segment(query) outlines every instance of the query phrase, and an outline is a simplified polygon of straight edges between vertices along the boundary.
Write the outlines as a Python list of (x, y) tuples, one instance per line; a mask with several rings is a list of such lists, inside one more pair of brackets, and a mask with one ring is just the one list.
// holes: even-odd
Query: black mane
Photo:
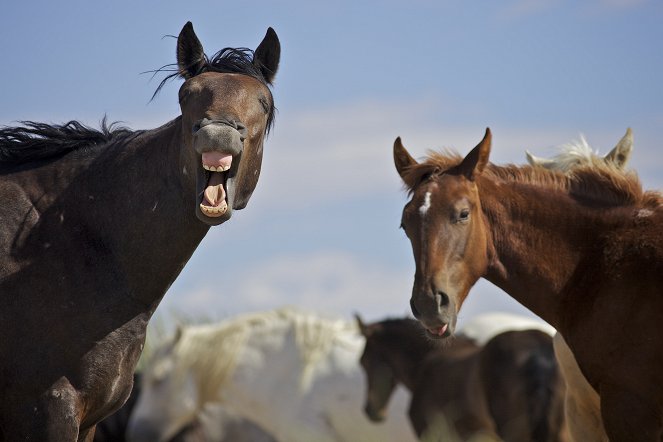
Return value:
[(61, 125), (55, 125), (30, 121), (21, 121), (19, 126), (11, 127), (7, 126), (0, 128), (0, 163), (9, 164), (16, 164), (59, 157), (69, 152), (83, 148), (106, 144), (112, 141), (134, 134), (135, 132), (116, 123), (107, 124), (105, 117), (99, 130), (93, 129), (77, 121), (73, 120)]

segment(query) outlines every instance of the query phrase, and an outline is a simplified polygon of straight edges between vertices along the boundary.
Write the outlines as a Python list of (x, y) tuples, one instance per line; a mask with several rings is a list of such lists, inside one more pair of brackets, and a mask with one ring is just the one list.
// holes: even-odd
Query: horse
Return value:
[[(276, 442), (273, 438), (259, 427), (246, 419), (231, 415), (221, 407), (210, 407), (205, 408), (198, 416), (175, 434), (168, 442)], [(138, 372), (134, 376), (133, 388), (129, 397), (120, 409), (97, 424), (93, 442), (125, 442), (130, 417), (140, 393), (141, 378)]]
[(95, 424), (119, 408), (130, 394), (134, 369), (143, 346), (147, 323), (169, 286), (173, 282), (209, 229), (230, 219), (234, 210), (245, 208), (258, 181), (264, 143), (271, 127), (275, 110), (271, 88), (280, 58), (280, 42), (271, 27), (255, 50), (227, 48), (208, 59), (189, 21), (177, 37), (177, 62), (162, 83), (178, 76), (185, 80), (179, 91), (181, 115), (157, 129), (134, 131), (103, 121), (101, 130), (94, 130), (74, 120), (60, 126), (28, 121), (0, 129), (0, 193), (4, 198), (0, 211), (0, 424), (0, 440), (92, 441)]
[(205, 407), (216, 404), (237, 415), (252, 420), (278, 441), (416, 441), (406, 417), (408, 394), (401, 388), (389, 412), (393, 418), (383, 425), (376, 425), (367, 419), (361, 411), (364, 378), (358, 362), (364, 342), (355, 322), (329, 318), (291, 308), (282, 309), (244, 314), (218, 323), (187, 326), (178, 329), (173, 337), (156, 348), (145, 369), (143, 389), (131, 418), (128, 430), (129, 440), (133, 442), (166, 440), (190, 422)]
[[(600, 402), (598, 394), (585, 379), (571, 351), (561, 334), (554, 335), (553, 345), (561, 372), (566, 384), (565, 399), (565, 415), (571, 439), (577, 442), (585, 441), (608, 442), (603, 426), (600, 411)], [(534, 166), (540, 166), (553, 170), (568, 172), (580, 167), (586, 167), (598, 164), (602, 166), (613, 167), (617, 170), (624, 170), (629, 160), (633, 150), (633, 137), (632, 130), (628, 128), (626, 133), (613, 149), (604, 157), (598, 156), (582, 136), (578, 143), (570, 143), (562, 146), (560, 153), (551, 159), (539, 158), (526, 151), (526, 156), (529, 163)]]
[(416, 268), (410, 304), (413, 312), (433, 339), (444, 339), (454, 332), (458, 311), (471, 288), (481, 276), (496, 285), (558, 330), (566, 341), (587, 381), (599, 395), (601, 414), (607, 436), (613, 441), (659, 441), (663, 431), (663, 341), (653, 338), (662, 334), (663, 297), (659, 296), (663, 278), (663, 197), (656, 191), (644, 191), (635, 173), (624, 173), (599, 164), (575, 169), (566, 174), (539, 167), (489, 164), (492, 133), (487, 129), (482, 141), (464, 157), (450, 152), (432, 152), (421, 164), (412, 158), (398, 137), (393, 145), (395, 166), (411, 196), (403, 210), (402, 225), (413, 249)]
[(563, 384), (554, 358), (551, 335), (537, 329), (505, 331), (494, 336), (483, 346), (468, 338), (459, 336), (447, 345), (442, 345), (428, 338), (419, 324), (411, 318), (392, 319), (366, 324), (357, 315), (357, 323), (367, 342), (360, 360), (367, 377), (366, 413), (372, 420), (384, 420), (383, 411), (396, 384), (404, 384), (412, 393), (409, 417), (419, 437), (425, 440), (465, 440), (480, 437), (492, 440), (525, 441), (552, 441), (563, 440)]

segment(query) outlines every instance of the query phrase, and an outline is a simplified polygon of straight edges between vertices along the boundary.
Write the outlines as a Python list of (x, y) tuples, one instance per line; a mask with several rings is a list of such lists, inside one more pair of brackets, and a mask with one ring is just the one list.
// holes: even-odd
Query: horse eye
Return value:
[(469, 209), (462, 209), (459, 216), (459, 221), (466, 221), (468, 220), (470, 216), (470, 212)]
[(262, 106), (265, 113), (268, 114), (270, 110), (270, 106), (268, 102), (265, 98), (260, 98), (260, 100), (259, 100)]

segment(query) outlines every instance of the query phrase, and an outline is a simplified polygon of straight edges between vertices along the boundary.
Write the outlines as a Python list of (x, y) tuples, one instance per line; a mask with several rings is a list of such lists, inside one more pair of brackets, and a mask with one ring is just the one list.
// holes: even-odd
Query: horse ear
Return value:
[(205, 63), (205, 56), (202, 45), (195, 33), (191, 22), (187, 22), (182, 29), (178, 37), (177, 44), (177, 62), (180, 74), (183, 78), (188, 79), (198, 74), (200, 70)]
[(370, 334), (369, 329), (369, 327), (364, 323), (362, 319), (358, 313), (355, 313), (354, 316), (361, 334), (366, 337)]
[(403, 145), (400, 137), (397, 137), (394, 143), (393, 150), (394, 161), (396, 169), (403, 180), (405, 175), (405, 174), (409, 168), (419, 163), (412, 157)]
[(183, 332), (183, 327), (182, 325), (178, 323), (176, 326), (175, 334), (174, 335), (173, 340), (173, 344), (175, 344), (181, 339)]
[(484, 137), (480, 143), (469, 153), (457, 167), (459, 171), (469, 179), (474, 180), (478, 175), (482, 173), (488, 162), (491, 146), (492, 136), (489, 128), (487, 128)]
[(548, 168), (554, 161), (550, 159), (535, 156), (528, 151), (526, 151), (526, 157), (529, 164), (533, 166), (540, 166), (546, 168)]
[(623, 169), (629, 160), (633, 149), (633, 136), (631, 128), (627, 128), (626, 133), (616, 146), (604, 158), (607, 162), (611, 162), (619, 169)]
[(253, 62), (261, 71), (263, 76), (268, 83), (272, 84), (279, 65), (281, 48), (277, 33), (270, 27), (269, 27), (264, 38), (254, 52)]

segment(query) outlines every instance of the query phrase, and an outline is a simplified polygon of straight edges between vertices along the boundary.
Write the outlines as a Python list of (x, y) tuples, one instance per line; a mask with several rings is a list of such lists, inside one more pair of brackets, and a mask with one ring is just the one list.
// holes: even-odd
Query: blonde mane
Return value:
[[(565, 173), (560, 171), (526, 165), (519, 166), (511, 164), (500, 166), (490, 163), (480, 176), (496, 183), (516, 183), (544, 188), (566, 193), (578, 201), (597, 203), (606, 207), (631, 205), (656, 208), (663, 204), (663, 197), (657, 191), (643, 191), (637, 173), (621, 171), (609, 163), (597, 161), (592, 164), (575, 168)], [(404, 180), (407, 189), (411, 192), (424, 180), (445, 173), (454, 173), (454, 169), (463, 159), (458, 153), (450, 151), (431, 152), (423, 162), (414, 165), (405, 173)]]
[(218, 401), (218, 393), (233, 375), (242, 351), (251, 335), (257, 333), (271, 333), (273, 328), (286, 323), (294, 333), (297, 347), (300, 353), (302, 370), (300, 384), (301, 388), (307, 388), (311, 381), (313, 372), (317, 363), (328, 355), (335, 345), (347, 345), (348, 337), (359, 337), (359, 332), (356, 324), (352, 321), (328, 319), (292, 308), (283, 308), (270, 311), (246, 314), (214, 324), (190, 326), (183, 328), (170, 356), (175, 365), (174, 376), (183, 376), (188, 372), (192, 373), (196, 379), (200, 406), (210, 401)]
[[(560, 152), (552, 158), (548, 159), (548, 163), (544, 167), (550, 169), (554, 169), (566, 172), (570, 171), (575, 168), (581, 166), (595, 166), (599, 164), (603, 165), (607, 164), (614, 164), (611, 162), (607, 162), (604, 158), (600, 156), (598, 152), (591, 148), (582, 134), (578, 140), (570, 142), (559, 147)], [(613, 167), (617, 167), (615, 164)]]

